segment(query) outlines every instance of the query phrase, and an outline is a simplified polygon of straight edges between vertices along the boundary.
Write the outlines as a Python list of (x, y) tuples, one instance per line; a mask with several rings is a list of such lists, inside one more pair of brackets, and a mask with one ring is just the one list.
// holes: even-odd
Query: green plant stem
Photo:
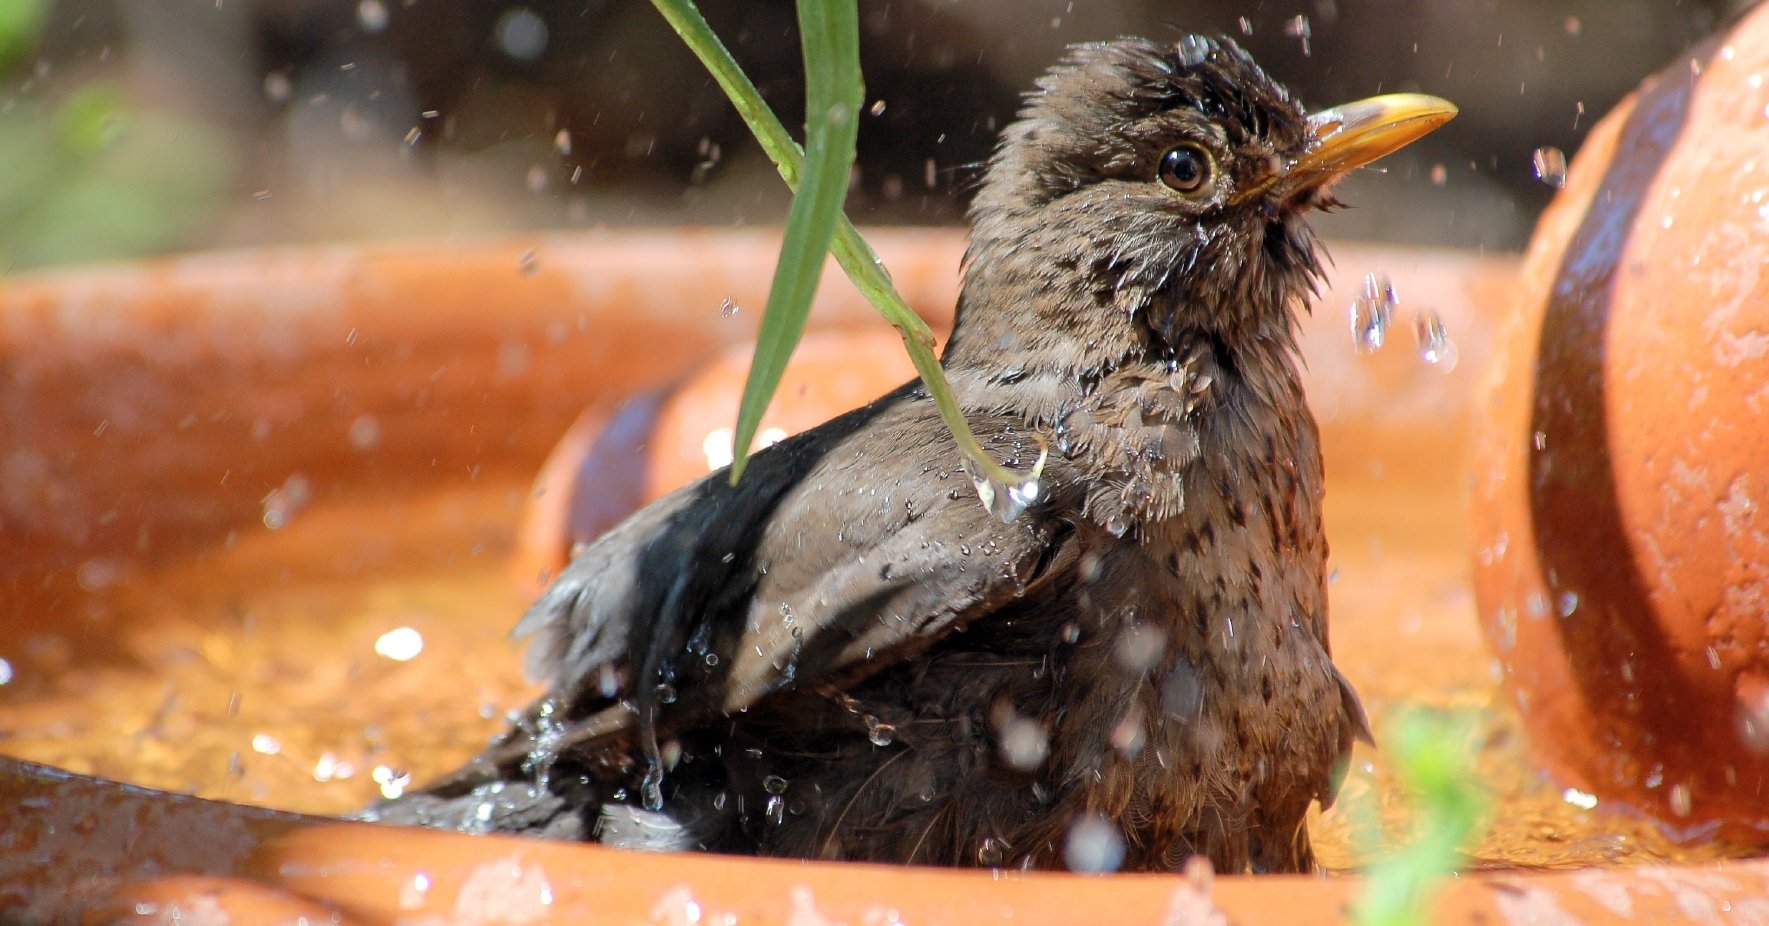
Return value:
[[(986, 477), (1003, 485), (1038, 477), (1036, 469), (1028, 475), (1014, 473), (991, 459), (971, 431), (933, 350), (935, 339), (931, 330), (895, 290), (879, 258), (844, 214), (837, 219), (831, 249), (839, 264), (879, 313), (898, 330), (910, 357), (962, 455)], [(656, 7), (720, 85), (791, 189), (797, 192), (804, 167), (804, 154), (690, 0), (651, 0)], [(842, 0), (807, 0), (835, 5)], [(742, 444), (733, 457), (748, 448)]]

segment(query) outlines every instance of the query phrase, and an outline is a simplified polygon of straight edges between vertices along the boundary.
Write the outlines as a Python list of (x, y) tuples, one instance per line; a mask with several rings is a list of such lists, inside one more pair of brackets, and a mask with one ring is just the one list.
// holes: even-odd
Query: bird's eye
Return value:
[(1163, 184), (1181, 194), (1194, 195), (1208, 188), (1214, 168), (1213, 162), (1208, 153), (1198, 146), (1187, 144), (1170, 149), (1162, 155), (1158, 169), (1158, 177)]

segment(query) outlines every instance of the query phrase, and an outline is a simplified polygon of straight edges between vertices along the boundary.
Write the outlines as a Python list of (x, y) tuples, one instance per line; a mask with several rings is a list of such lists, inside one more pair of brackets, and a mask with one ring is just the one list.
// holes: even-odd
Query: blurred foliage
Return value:
[(1474, 765), (1475, 743), (1482, 725), (1473, 714), (1418, 710), (1401, 713), (1387, 728), (1383, 748), (1390, 754), (1401, 788), (1412, 797), (1414, 837), (1405, 847), (1368, 867), (1364, 893), (1352, 910), (1356, 926), (1423, 926), (1433, 921), (1428, 906), (1439, 883), (1465, 861), (1463, 846), (1475, 837), (1486, 813), (1486, 800), (1476, 783)]
[(37, 46), (48, 18), (49, 0), (4, 0), (0, 5), (0, 71), (5, 70)]
[(133, 106), (112, 85), (96, 84), (79, 88), (53, 110), (25, 101), (0, 115), (0, 270), (128, 255), (163, 249), (213, 219), (232, 174), (228, 145), (219, 134), (203, 124), (170, 112)]
[(232, 175), (230, 147), (220, 133), (189, 117), (132, 103), (116, 86), (102, 82), (80, 85), (54, 106), (28, 98), (14, 70), (22, 69), (44, 30), (50, 7), (48, 0), (0, 0), (0, 89), (15, 93), (0, 110), (0, 272), (39, 265), (131, 255), (163, 249), (215, 218)]

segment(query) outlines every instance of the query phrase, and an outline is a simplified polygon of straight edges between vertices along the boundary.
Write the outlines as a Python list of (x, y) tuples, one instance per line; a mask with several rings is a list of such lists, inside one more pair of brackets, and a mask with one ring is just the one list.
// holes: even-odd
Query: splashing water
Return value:
[(1392, 322), (1394, 308), (1398, 303), (1398, 297), (1388, 276), (1371, 273), (1365, 275), (1361, 292), (1351, 305), (1350, 320), (1354, 352), (1362, 354), (1374, 353), (1385, 344), (1388, 329)]

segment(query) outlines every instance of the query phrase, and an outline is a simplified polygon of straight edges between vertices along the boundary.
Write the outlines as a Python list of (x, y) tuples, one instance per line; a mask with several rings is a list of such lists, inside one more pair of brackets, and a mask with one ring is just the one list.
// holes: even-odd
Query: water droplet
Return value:
[(1089, 813), (1081, 816), (1071, 825), (1064, 849), (1064, 862), (1070, 870), (1079, 873), (1109, 873), (1117, 870), (1123, 862), (1125, 850), (1123, 836), (1115, 825), (1104, 816), (1096, 813)]
[(1253, 36), (1253, 25), (1248, 17), (1242, 16), (1238, 18), (1238, 25), (1243, 36)]
[(1104, 529), (1115, 537), (1123, 537), (1129, 531), (1129, 526), (1126, 520), (1120, 513), (1115, 512), (1108, 515), (1103, 524)]
[(1392, 322), (1394, 308), (1398, 303), (1398, 297), (1388, 276), (1371, 273), (1365, 275), (1361, 291), (1351, 306), (1350, 319), (1354, 352), (1362, 354), (1373, 353), (1384, 345), (1388, 328)]
[(540, 264), (536, 250), (531, 248), (523, 251), (519, 258), (519, 269), (524, 275), (531, 276), (538, 275), (540, 268)]
[(283, 747), (277, 738), (269, 734), (260, 733), (254, 735), (251, 742), (251, 747), (254, 752), (265, 755), (278, 755)]
[(736, 316), (740, 311), (740, 306), (733, 297), (728, 296), (723, 299), (720, 309), (720, 316), (727, 318)]
[(766, 792), (773, 795), (779, 795), (784, 793), (789, 787), (789, 782), (783, 777), (776, 775), (768, 775), (762, 780), (763, 787)]
[(1580, 602), (1580, 598), (1575, 592), (1564, 591), (1557, 598), (1557, 612), (1561, 618), (1569, 617), (1578, 609)]
[(497, 47), (510, 58), (524, 62), (536, 60), (546, 49), (549, 38), (549, 30), (545, 21), (529, 8), (517, 6), (504, 12), (494, 27), (494, 36)]
[(886, 103), (882, 98), (872, 103), (869, 109), (870, 114), (875, 117), (881, 116), (886, 110)]
[(400, 797), (413, 778), (411, 772), (385, 765), (378, 765), (371, 771), (371, 777), (379, 786), (380, 792), (385, 799), (391, 800)]
[(1532, 160), (1536, 177), (1556, 189), (1565, 187), (1567, 180), (1567, 164), (1565, 154), (1559, 149), (1550, 145), (1534, 149)]
[(1140, 710), (1134, 707), (1113, 727), (1109, 739), (1111, 746), (1126, 758), (1134, 758), (1141, 750), (1146, 740), (1146, 733)]
[(875, 746), (882, 747), (889, 746), (894, 742), (895, 728), (892, 724), (881, 722), (875, 717), (869, 715), (864, 718), (868, 728), (868, 738)]
[(697, 926), (701, 923), (703, 914), (702, 907), (685, 885), (679, 885), (664, 894), (650, 912), (650, 921), (661, 926)]
[(1671, 787), (1669, 791), (1669, 806), (1673, 813), (1680, 817), (1688, 817), (1693, 809), (1692, 791), (1688, 783), (1680, 783)]
[(312, 494), (312, 483), (303, 475), (298, 473), (288, 476), (283, 485), (267, 494), (263, 500), (262, 522), (269, 530), (279, 530), (288, 524), (289, 520), (310, 501)]
[(1420, 357), (1425, 363), (1437, 366), (1445, 372), (1454, 368), (1458, 353), (1454, 344), (1447, 335), (1447, 330), (1441, 317), (1435, 310), (1427, 309), (1419, 312), (1415, 321), (1415, 333)]
[(977, 858), (979, 864), (989, 867), (999, 867), (1005, 857), (1006, 843), (993, 837), (985, 837), (978, 847)]
[(1113, 651), (1114, 660), (1126, 671), (1134, 673), (1147, 671), (1159, 661), (1165, 646), (1166, 634), (1158, 628), (1138, 624), (1125, 629), (1116, 639)]
[(661, 704), (671, 704), (675, 702), (677, 698), (677, 693), (674, 687), (666, 683), (659, 683), (656, 687), (657, 700)]
[(664, 773), (660, 763), (652, 762), (647, 769), (641, 784), (641, 794), (642, 802), (645, 808), (657, 812), (663, 808), (663, 800), (661, 789)]
[(374, 449), (379, 445), (381, 437), (381, 429), (377, 418), (371, 415), (360, 415), (353, 420), (348, 429), (348, 440), (356, 450), (366, 451)]
[(1033, 771), (1043, 763), (1049, 754), (1049, 738), (1042, 725), (1036, 721), (1026, 717), (1014, 716), (1001, 725), (999, 747), (1003, 761), (1012, 768), (1022, 771)]
[(1748, 750), (1760, 755), (1769, 754), (1769, 690), (1760, 685), (1745, 684), (1738, 686), (1736, 726), (1739, 739)]
[(263, 88), (267, 99), (274, 103), (284, 103), (292, 96), (293, 84), (290, 77), (286, 73), (272, 72), (264, 77)]
[(1312, 34), (1312, 29), (1307, 16), (1298, 14), (1283, 25), (1285, 34), (1300, 40), (1302, 53), (1306, 57), (1311, 55), (1310, 39)]
[(1200, 35), (1188, 34), (1179, 40), (1177, 47), (1181, 62), (1188, 67), (1195, 67), (1202, 64), (1207, 60), (1212, 49), (1209, 40)]
[(374, 649), (378, 655), (396, 662), (410, 661), (422, 652), (425, 643), (421, 633), (414, 628), (403, 626), (384, 632), (375, 640)]
[(1568, 787), (1562, 793), (1562, 801), (1585, 810), (1594, 809), (1598, 803), (1598, 798), (1593, 794), (1581, 791), (1575, 788)]
[(385, 30), (389, 24), (390, 17), (389, 12), (382, 0), (360, 0), (357, 9), (357, 21), (363, 31), (372, 34), (377, 34)]
[[(979, 497), (987, 509), (1003, 522), (1011, 522), (1039, 498), (1040, 486), (1037, 476), (1004, 487), (988, 477), (972, 475), (972, 479)], [(1034, 468), (1034, 473), (1041, 469), (1043, 458), (1041, 454), (1038, 466)]]
[(328, 751), (321, 755), (314, 766), (312, 776), (316, 782), (324, 783), (336, 780), (345, 780), (350, 778), (356, 773), (353, 765)]
[(719, 427), (708, 432), (702, 442), (702, 449), (706, 459), (709, 471), (715, 471), (731, 464), (733, 460), (734, 434), (732, 429), (727, 427)]

